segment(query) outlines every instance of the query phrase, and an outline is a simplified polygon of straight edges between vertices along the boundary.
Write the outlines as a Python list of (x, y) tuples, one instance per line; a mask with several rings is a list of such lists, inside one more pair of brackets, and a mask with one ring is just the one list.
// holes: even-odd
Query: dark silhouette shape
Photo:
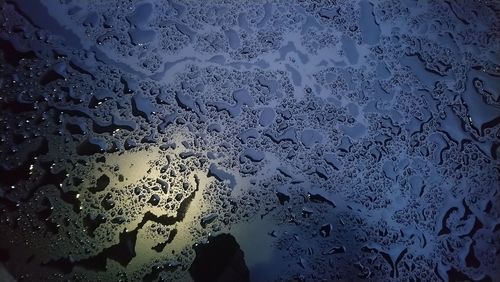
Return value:
[(208, 243), (194, 246), (196, 253), (196, 257), (189, 269), (192, 278), (197, 282), (203, 282), (216, 281), (223, 282), (236, 281), (240, 282), (249, 281), (249, 271), (244, 260), (244, 254), (233, 236), (229, 234), (222, 234), (210, 238)]

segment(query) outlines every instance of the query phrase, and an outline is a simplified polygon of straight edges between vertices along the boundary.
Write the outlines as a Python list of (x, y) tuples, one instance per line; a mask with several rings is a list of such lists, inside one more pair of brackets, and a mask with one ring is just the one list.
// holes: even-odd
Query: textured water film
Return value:
[(453, 281), (500, 281), (500, 2), (496, 0), (284, 0), (280, 1), (82, 0), (2, 0), (0, 8), (0, 281)]

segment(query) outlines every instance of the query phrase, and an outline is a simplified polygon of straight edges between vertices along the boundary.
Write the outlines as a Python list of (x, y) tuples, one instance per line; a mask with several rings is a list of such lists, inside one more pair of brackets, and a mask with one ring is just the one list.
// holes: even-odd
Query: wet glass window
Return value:
[(225, 1), (137, 0), (0, 0), (0, 281), (500, 281), (500, 5), (498, 1), (449, 0)]

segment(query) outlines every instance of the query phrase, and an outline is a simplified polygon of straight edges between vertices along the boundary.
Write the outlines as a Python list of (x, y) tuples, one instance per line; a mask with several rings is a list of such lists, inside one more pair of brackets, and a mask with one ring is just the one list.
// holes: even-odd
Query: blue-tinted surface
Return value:
[(9, 0), (0, 3), (0, 281), (247, 281), (499, 281), (500, 249), (500, 36), (499, 1), (346, 1), (185, 1)]

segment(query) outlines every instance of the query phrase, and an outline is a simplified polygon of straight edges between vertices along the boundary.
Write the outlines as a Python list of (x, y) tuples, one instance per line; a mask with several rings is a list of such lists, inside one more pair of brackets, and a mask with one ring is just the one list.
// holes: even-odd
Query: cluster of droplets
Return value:
[[(0, 156), (4, 161), (0, 168), (0, 222), (9, 239), (19, 232), (22, 239), (12, 245), (47, 255), (36, 260), (42, 278), (50, 266), (75, 276), (80, 275), (73, 265), (100, 271), (99, 259), (109, 259), (107, 277), (144, 279), (179, 279), (195, 257), (191, 245), (255, 217), (275, 223), (269, 234), (278, 257), (289, 258), (290, 274), (281, 279), (342, 279), (354, 272), (361, 279), (436, 280), (440, 278), (494, 276), (498, 258), (490, 250), (498, 249), (498, 204), (498, 168), (499, 145), (498, 94), (494, 87), (498, 71), (490, 46), (498, 46), (498, 40), (490, 36), (498, 21), (486, 4), (471, 8), (447, 2), (413, 6), (389, 0), (374, 4), (364, 1), (276, 3), (224, 3), (120, 2), (118, 17), (108, 14), (109, 4), (97, 2), (84, 7), (68, 2), (58, 8), (65, 11), (58, 20), (86, 38), (67, 47), (62, 39), (29, 23), (14, 3), (3, 4), (1, 13), (14, 15), (3, 21), (0, 37), (3, 53), (1, 86)], [(158, 257), (129, 273), (113, 263), (127, 267), (136, 254), (128, 250), (118, 257), (116, 251), (135, 244), (139, 235), (151, 242)], [(309, 75), (302, 75), (299, 69), (317, 54), (328, 54)], [(183, 56), (186, 48), (197, 54), (174, 62), (172, 56)], [(191, 219), (185, 216), (194, 202), (198, 205)], [(276, 53), (282, 55), (274, 62), (261, 59)], [(183, 247), (169, 248), (179, 240), (185, 240)], [(199, 188), (200, 175), (208, 181)], [(143, 175), (134, 178), (134, 169)], [(33, 241), (41, 233), (45, 238)]]

